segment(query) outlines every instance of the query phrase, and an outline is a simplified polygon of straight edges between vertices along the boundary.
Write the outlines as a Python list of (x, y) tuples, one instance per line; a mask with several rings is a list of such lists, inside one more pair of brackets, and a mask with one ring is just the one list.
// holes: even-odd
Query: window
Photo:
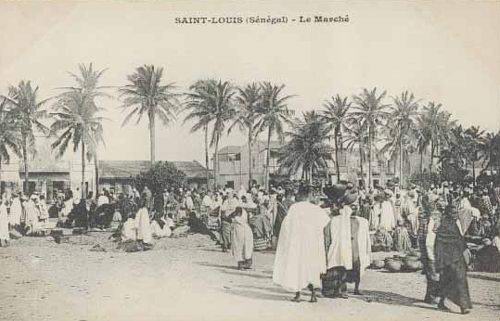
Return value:
[(234, 181), (227, 181), (226, 183), (226, 187), (234, 189)]

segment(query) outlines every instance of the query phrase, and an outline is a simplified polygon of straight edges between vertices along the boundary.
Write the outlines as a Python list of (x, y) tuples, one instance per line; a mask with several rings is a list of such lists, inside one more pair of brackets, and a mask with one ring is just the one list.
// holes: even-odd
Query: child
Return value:
[(123, 225), (121, 233), (121, 240), (124, 241), (135, 241), (137, 237), (136, 226), (135, 218), (134, 215), (130, 215), (127, 220)]

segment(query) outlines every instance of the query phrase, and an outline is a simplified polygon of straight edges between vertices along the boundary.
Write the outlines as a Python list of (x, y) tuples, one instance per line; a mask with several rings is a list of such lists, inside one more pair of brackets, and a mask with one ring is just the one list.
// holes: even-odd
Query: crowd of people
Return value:
[(340, 184), (314, 187), (303, 184), (288, 186), (271, 186), (268, 192), (257, 184), (248, 189), (220, 188), (214, 191), (201, 188), (166, 188), (154, 194), (147, 186), (140, 191), (132, 186), (117, 194), (105, 189), (94, 198), (92, 194), (83, 199), (79, 190), (58, 193), (52, 205), (48, 206), (43, 195), (33, 194), (28, 197), (21, 193), (3, 194), (0, 206), (0, 238), (2, 247), (7, 245), (11, 234), (32, 235), (49, 226), (49, 217), (56, 217), (58, 227), (68, 227), (112, 229), (116, 238), (123, 242), (136, 242), (141, 250), (152, 248), (155, 238), (171, 237), (178, 230), (209, 235), (213, 241), (220, 245), (222, 251), (231, 253), (239, 269), (251, 269), (254, 251), (276, 250), (273, 281), (296, 294), (292, 301), (300, 301), (300, 291), (305, 288), (311, 289), (311, 302), (317, 301), (316, 290), (320, 288), (324, 297), (347, 298), (347, 283), (354, 283), (354, 294), (360, 294), (359, 286), (364, 270), (371, 264), (371, 251), (394, 251), (405, 252), (418, 249), (427, 283), (426, 302), (437, 303), (440, 309), (446, 310), (445, 297), (461, 306), (462, 313), (467, 313), (471, 306), (465, 271), (472, 269), (494, 272), (500, 269), (500, 238), (499, 234), (500, 190), (498, 183), (480, 187), (446, 182), (426, 188), (412, 184), (406, 190), (391, 182), (384, 187), (376, 186), (372, 189), (356, 188), (350, 181)]

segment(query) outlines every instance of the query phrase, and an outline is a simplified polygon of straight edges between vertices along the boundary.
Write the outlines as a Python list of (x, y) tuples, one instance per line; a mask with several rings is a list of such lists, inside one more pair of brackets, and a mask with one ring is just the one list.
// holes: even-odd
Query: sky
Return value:
[[(210, 78), (228, 80), (239, 86), (254, 81), (269, 81), (286, 85), (285, 93), (296, 96), (288, 102), (297, 112), (321, 108), (325, 100), (336, 94), (351, 96), (366, 88), (377, 87), (388, 91), (389, 98), (409, 89), (424, 104), (430, 101), (441, 103), (463, 126), (478, 125), (488, 130), (500, 130), (500, 1), (412, 1), (316, 1), (312, 4), (305, 0), (284, 2), (240, 1), (77, 2), (0, 2), (0, 92), (6, 93), (9, 85), (15, 85), (21, 80), (30, 80), (40, 87), (40, 97), (45, 98), (58, 93), (56, 88), (73, 84), (67, 72), (76, 72), (79, 63), (93, 63), (97, 69), (107, 69), (100, 84), (107, 86), (120, 86), (126, 84), (126, 78), (138, 65), (151, 64), (165, 68), (165, 82), (175, 82), (180, 93), (196, 80)], [(118, 98), (98, 101), (106, 109), (105, 136), (106, 145), (99, 150), (100, 159), (149, 160), (149, 135), (146, 121), (121, 127), (123, 116)], [(203, 133), (189, 134), (190, 124), (183, 124), (182, 115), (170, 126), (157, 129), (157, 160), (204, 160)], [(349, 23), (323, 24), (175, 24), (175, 17), (205, 16), (226, 17), (265, 17), (269, 15), (296, 18), (303, 16), (349, 16)], [(221, 145), (244, 145), (245, 137), (237, 132), (222, 138)]]

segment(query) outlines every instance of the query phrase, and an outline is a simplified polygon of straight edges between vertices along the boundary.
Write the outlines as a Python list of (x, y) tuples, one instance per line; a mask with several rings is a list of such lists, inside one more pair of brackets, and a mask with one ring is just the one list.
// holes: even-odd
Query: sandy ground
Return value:
[[(437, 311), (435, 307), (421, 302), (425, 289), (425, 278), (419, 273), (390, 273), (379, 270), (368, 270), (362, 283), (363, 296), (351, 295), (348, 300), (320, 298), (317, 304), (307, 302), (295, 303), (288, 301), (293, 295), (272, 284), (272, 266), (274, 257), (273, 253), (256, 253), (253, 271), (238, 271), (230, 255), (222, 252), (206, 237), (194, 234), (184, 238), (158, 240), (153, 250), (135, 253), (126, 253), (115, 250), (115, 244), (106, 240), (109, 233), (97, 232), (86, 236), (72, 236), (71, 243), (57, 244), (50, 238), (25, 238), (13, 241), (9, 248), (0, 248), (0, 320), (48, 320), (75, 321), (111, 320), (115, 321), (170, 320), (301, 320), (465, 320), (500, 320), (500, 274), (488, 274), (470, 273), (469, 282), (474, 308), (469, 316)], [(88, 251), (94, 244), (100, 244), (108, 251), (104, 252)], [(450, 305), (455, 312), (456, 307)]]

